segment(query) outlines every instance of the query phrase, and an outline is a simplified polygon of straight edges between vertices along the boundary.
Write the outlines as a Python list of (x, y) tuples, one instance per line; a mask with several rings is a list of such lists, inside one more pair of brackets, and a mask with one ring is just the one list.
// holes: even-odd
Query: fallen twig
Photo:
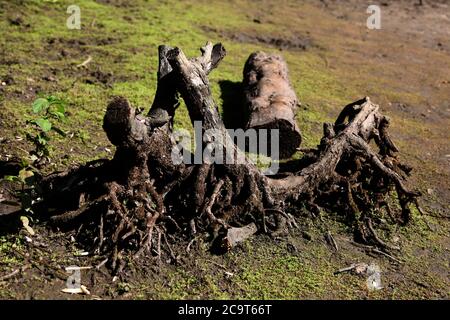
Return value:
[(223, 265), (211, 260), (206, 260), (217, 266), (221, 268), (225, 274), (226, 276), (230, 277), (234, 276), (234, 273), (231, 272)]
[(353, 271), (357, 274), (361, 274), (365, 272), (367, 270), (368, 266), (366, 263), (354, 263), (356, 264), (352, 264), (348, 267), (343, 268), (338, 270), (334, 272), (334, 275), (336, 275), (341, 273)]
[(163, 233), (163, 238), (165, 243), (168, 248), (170, 254), (173, 260), (177, 261), (178, 260), (173, 251), (168, 241), (167, 237), (165, 233)]
[(384, 256), (400, 264), (402, 263), (401, 261), (391, 255), (376, 248), (372, 248), (370, 252), (376, 253)]
[(108, 259), (107, 257), (106, 259), (105, 259), (99, 263), (96, 267), (97, 270), (101, 268), (101, 267), (107, 263)]
[(367, 226), (370, 231), (371, 232), (374, 239), (380, 246), (393, 250), (400, 250), (400, 248), (396, 246), (389, 245), (379, 238), (376, 232), (373, 227), (371, 219), (367, 219)]
[(92, 57), (91, 56), (87, 56), (89, 57), (84, 61), (76, 66), (79, 68), (84, 67), (92, 61)]
[(188, 244), (186, 250), (187, 253), (189, 253), (191, 249), (192, 244), (200, 237), (198, 236), (194, 237)]
[(20, 269), (17, 269), (12, 272), (8, 274), (1, 277), (0, 276), (0, 281), (4, 281), (13, 277), (19, 273), (20, 271)]
[(326, 234), (326, 239), (329, 244), (333, 246), (336, 251), (340, 250), (339, 249), (337, 244), (334, 238), (329, 230), (328, 230)]

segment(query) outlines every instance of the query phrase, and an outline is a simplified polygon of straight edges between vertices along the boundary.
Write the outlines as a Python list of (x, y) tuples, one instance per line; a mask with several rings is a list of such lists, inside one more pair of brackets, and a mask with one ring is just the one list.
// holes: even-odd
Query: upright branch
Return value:
[(173, 119), (175, 115), (175, 111), (179, 104), (179, 99), (175, 84), (175, 80), (172, 72), (172, 68), (167, 59), (167, 54), (172, 48), (165, 45), (161, 45), (158, 47), (159, 63), (157, 76), (158, 82), (154, 100), (147, 116), (152, 119), (164, 119), (169, 116), (170, 124), (167, 129), (172, 129), (173, 125)]

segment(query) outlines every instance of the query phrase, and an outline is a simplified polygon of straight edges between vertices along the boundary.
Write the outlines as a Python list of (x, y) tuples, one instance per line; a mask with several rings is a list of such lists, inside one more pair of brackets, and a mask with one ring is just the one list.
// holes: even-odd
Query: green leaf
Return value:
[(48, 95), (46, 99), (50, 102), (48, 103), (52, 104), (59, 103), (60, 100), (55, 96), (51, 95), (49, 95), (49, 97)]
[(24, 158), (23, 157), (20, 161), (20, 164), (21, 168), (27, 168), (29, 166), (29, 162)]
[(34, 174), (31, 170), (22, 169), (21, 171), (20, 169), (18, 176), (21, 181), (24, 182), (29, 178), (35, 175)]
[(51, 105), (63, 105), (65, 104), (64, 100), (58, 98), (54, 96), (48, 96), (47, 99)]
[(59, 120), (65, 119), (64, 118), (64, 114), (61, 113), (56, 111), (52, 111), (48, 113), (53, 116), (55, 118)]
[(6, 181), (10, 181), (12, 182), (16, 181), (20, 181), (20, 180), (17, 176), (7, 175), (2, 178)]
[(64, 121), (66, 117), (65, 116), (65, 109), (64, 102), (61, 100), (54, 100), (50, 101), (49, 99), (51, 107), (51, 108), (48, 109), (48, 113), (54, 117), (59, 120)]
[(43, 98), (38, 98), (33, 102), (32, 109), (35, 114), (39, 113), (43, 110), (49, 107), (49, 103), (47, 99)]
[(58, 110), (56, 111), (62, 114), (65, 115), (65, 107), (63, 103), (59, 103), (57, 106), (56, 110)]
[(42, 135), (40, 134), (36, 136), (38, 143), (43, 146), (46, 145), (49, 140), (49, 139), (46, 135)]
[(50, 130), (51, 130), (52, 126), (51, 122), (49, 120), (42, 118), (40, 118), (34, 121), (34, 123), (38, 125), (42, 130), (42, 131), (47, 132)]
[(33, 162), (37, 161), (39, 158), (34, 154), (33, 153), (30, 157), (30, 160)]

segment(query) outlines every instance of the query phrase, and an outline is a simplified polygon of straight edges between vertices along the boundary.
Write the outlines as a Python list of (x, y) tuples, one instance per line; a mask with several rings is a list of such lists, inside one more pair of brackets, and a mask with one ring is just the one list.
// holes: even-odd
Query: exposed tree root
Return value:
[[(269, 177), (264, 175), (234, 143), (227, 133), (212, 97), (207, 76), (218, 65), (225, 55), (225, 50), (221, 44), (213, 45), (208, 42), (199, 58), (188, 59), (180, 49), (160, 46), (157, 95), (148, 116), (138, 115), (125, 98), (117, 97), (108, 105), (103, 127), (109, 139), (118, 148), (112, 161), (95, 162), (45, 177), (42, 182), (41, 202), (36, 205), (36, 212), (46, 212), (52, 224), (59, 227), (78, 230), (77, 238), (87, 249), (109, 257), (108, 265), (118, 273), (123, 268), (126, 254), (136, 257), (146, 254), (160, 260), (162, 250), (166, 250), (173, 261), (177, 260), (168, 240), (168, 235), (176, 233), (187, 240), (194, 236), (187, 247), (188, 252), (198, 232), (209, 231), (212, 242), (223, 243), (231, 229), (255, 225), (259, 230), (276, 236), (287, 227), (298, 227), (294, 218), (298, 208), (305, 207), (318, 217), (322, 210), (337, 212), (352, 226), (357, 240), (387, 249), (398, 249), (378, 236), (374, 221), (386, 211), (393, 223), (405, 224), (411, 219), (410, 204), (417, 205), (418, 193), (409, 191), (404, 181), (412, 169), (400, 163), (395, 154), (398, 150), (388, 133), (389, 119), (380, 113), (379, 107), (366, 98), (344, 107), (334, 124), (324, 124), (324, 136), (316, 149), (306, 150), (303, 159), (290, 162), (279, 175)], [(217, 164), (207, 160), (202, 165), (174, 164), (171, 160), (171, 154), (175, 141), (171, 135), (173, 116), (178, 105), (179, 93), (184, 100), (192, 121), (202, 120), (203, 130), (214, 129), (225, 137), (222, 146), (224, 156), (242, 159), (240, 164)], [(233, 230), (235, 236), (253, 232), (253, 227)], [(399, 214), (388, 204), (396, 200), (401, 209)], [(201, 148), (211, 148), (212, 141), (205, 137)], [(337, 244), (329, 233), (330, 240), (337, 251)], [(372, 150), (372, 140), (379, 150)]]

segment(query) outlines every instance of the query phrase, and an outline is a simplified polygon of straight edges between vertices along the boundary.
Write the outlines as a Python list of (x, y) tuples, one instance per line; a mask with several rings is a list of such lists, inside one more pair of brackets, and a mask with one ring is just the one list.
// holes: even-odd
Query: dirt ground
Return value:
[[(211, 74), (213, 93), (226, 117), (226, 103), (234, 97), (233, 84), (242, 80), (242, 68), (249, 53), (256, 50), (277, 51), (286, 58), (293, 86), (302, 104), (297, 117), (307, 147), (318, 143), (323, 121), (333, 121), (343, 105), (368, 95), (392, 119), (391, 134), (400, 148), (400, 157), (414, 168), (410, 184), (423, 193), (420, 201), (427, 215), (414, 212), (413, 222), (404, 228), (387, 226), (383, 236), (399, 244), (402, 249), (389, 257), (374, 253), (371, 249), (354, 242), (349, 231), (334, 213), (323, 213), (323, 222), (307, 215), (298, 217), (299, 228), (277, 239), (259, 234), (223, 256), (211, 255), (205, 239), (199, 238), (188, 247), (190, 239), (171, 240), (173, 252), (164, 252), (161, 258), (132, 262), (126, 272), (118, 278), (113, 278), (104, 266), (96, 268), (103, 259), (90, 253), (86, 256), (72, 239), (72, 234), (49, 229), (31, 216), (30, 221), (37, 235), (31, 237), (22, 227), (18, 234), (12, 232), (17, 226), (0, 224), (0, 299), (201, 299), (449, 299), (450, 129), (450, 1), (408, 1), (373, 1), (381, 7), (381, 30), (370, 30), (366, 27), (367, 7), (372, 1), (355, 0), (289, 1), (257, 1), (235, 0), (228, 3), (204, 1), (167, 2), (147, 1), (80, 1), (80, 7), (87, 12), (80, 32), (75, 34), (64, 30), (66, 2), (0, 1), (0, 161), (25, 157), (30, 147), (24, 138), (31, 102), (42, 94), (55, 94), (66, 99), (70, 104), (68, 121), (64, 126), (72, 140), (55, 140), (51, 164), (44, 169), (48, 172), (96, 158), (110, 157), (113, 151), (100, 126), (108, 98), (118, 93), (129, 97), (133, 104), (148, 108), (154, 94), (157, 64), (156, 45), (163, 43), (178, 45), (192, 55), (205, 40), (222, 41), (228, 50), (228, 55), (221, 66)], [(337, 270), (359, 262), (380, 266), (383, 289), (373, 291), (367, 289), (365, 276), (349, 273), (333, 274)], [(64, 268), (72, 265), (88, 267), (81, 272), (82, 281), (92, 295), (72, 295), (61, 292), (69, 275)], [(15, 208), (9, 202), (6, 184), (0, 184), (0, 219)], [(189, 118), (181, 105), (175, 124), (179, 127), (189, 127)], [(328, 229), (333, 233), (339, 248), (336, 252), (323, 237)], [(86, 69), (75, 66), (92, 55), (95, 59)], [(0, 166), (0, 176), (8, 171)]]

